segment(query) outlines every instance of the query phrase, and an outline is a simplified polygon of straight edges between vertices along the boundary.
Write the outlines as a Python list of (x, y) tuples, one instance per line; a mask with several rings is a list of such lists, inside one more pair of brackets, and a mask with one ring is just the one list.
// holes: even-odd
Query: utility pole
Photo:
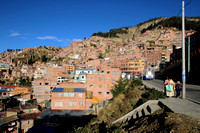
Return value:
[(185, 83), (185, 76), (186, 78), (185, 73), (185, 21), (184, 6), (184, 1), (182, 1), (182, 91), (183, 89), (182, 94), (182, 98), (185, 99), (185, 94), (186, 90)]
[(190, 36), (188, 36), (188, 80), (186, 81), (189, 81), (190, 68)]

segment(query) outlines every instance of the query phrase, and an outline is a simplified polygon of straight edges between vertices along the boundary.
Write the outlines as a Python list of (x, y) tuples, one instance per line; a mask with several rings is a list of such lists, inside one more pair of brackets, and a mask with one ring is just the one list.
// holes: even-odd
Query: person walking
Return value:
[(174, 81), (170, 78), (169, 78), (165, 81), (164, 85), (165, 83), (165, 87), (166, 91), (165, 89), (166, 93), (166, 96), (169, 97), (173, 97), (174, 95), (175, 85)]
[(182, 89), (182, 85), (179, 80), (178, 82), (177, 80), (177, 83), (175, 87), (176, 91), (176, 98), (179, 98), (180, 96), (181, 91)]

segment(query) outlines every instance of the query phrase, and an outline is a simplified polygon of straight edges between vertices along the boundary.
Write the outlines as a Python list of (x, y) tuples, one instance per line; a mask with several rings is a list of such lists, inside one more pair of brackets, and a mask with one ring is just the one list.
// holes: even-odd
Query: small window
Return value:
[(101, 77), (98, 78), (100, 82), (102, 79)]
[(105, 93), (109, 95), (110, 93), (111, 92), (107, 92)]
[(21, 125), (25, 125), (27, 123), (23, 122), (22, 123)]
[(90, 80), (93, 81), (93, 77), (91, 77)]
[(78, 94), (78, 97), (82, 97), (84, 95), (82, 94)]
[(101, 95), (102, 93), (103, 92), (98, 92), (98, 95)]
[(84, 76), (82, 76), (82, 79), (84, 79)]
[(39, 83), (39, 85), (42, 85), (42, 83)]
[(111, 73), (109, 72), (111, 71), (107, 71), (107, 74)]
[(102, 85), (99, 85), (99, 88), (102, 88)]
[(33, 120), (29, 121), (28, 120), (28, 124), (33, 124)]
[(90, 85), (90, 87), (93, 87), (93, 85)]
[(84, 105), (84, 102), (80, 102), (80, 105)]
[(107, 77), (107, 81), (108, 80), (111, 78)]
[(48, 85), (50, 83), (45, 83), (45, 85)]
[(61, 95), (63, 94), (58, 94), (59, 97), (63, 96)]

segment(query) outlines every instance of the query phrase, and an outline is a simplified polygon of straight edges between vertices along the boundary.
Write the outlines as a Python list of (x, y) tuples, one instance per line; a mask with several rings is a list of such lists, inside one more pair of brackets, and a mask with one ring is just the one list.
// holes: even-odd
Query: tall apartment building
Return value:
[(100, 70), (93, 74), (88, 74), (87, 77), (87, 90), (91, 92), (93, 96), (94, 96), (101, 99), (111, 99), (112, 97), (111, 90), (114, 83), (116, 83), (117, 79), (118, 81), (121, 75), (121, 72), (119, 68), (112, 68), (106, 67), (99, 69)]
[(39, 103), (43, 102), (48, 101), (51, 99), (51, 92), (56, 86), (57, 88), (57, 82), (44, 79), (37, 79), (39, 80), (34, 80), (33, 83), (33, 98), (37, 99), (38, 104)]
[(121, 67), (120, 68), (123, 73), (135, 75), (140, 74), (144, 68), (145, 65), (145, 61), (143, 60), (126, 60), (121, 62)]

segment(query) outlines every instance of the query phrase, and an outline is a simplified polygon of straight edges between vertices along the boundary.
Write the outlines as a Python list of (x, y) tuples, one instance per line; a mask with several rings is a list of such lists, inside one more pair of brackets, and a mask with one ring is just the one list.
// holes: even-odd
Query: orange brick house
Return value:
[(121, 72), (119, 68), (113, 68), (106, 67), (99, 69), (100, 70), (96, 73), (92, 74), (88, 74), (87, 77), (87, 90), (93, 93), (91, 94), (96, 97), (104, 100), (107, 99), (111, 99), (112, 97), (112, 95), (110, 91), (111, 90), (114, 83), (116, 83), (117, 79), (118, 81), (121, 75)]
[(52, 91), (52, 95), (51, 108), (53, 110), (86, 110), (86, 97), (85, 92), (86, 92), (85, 88), (56, 88)]

